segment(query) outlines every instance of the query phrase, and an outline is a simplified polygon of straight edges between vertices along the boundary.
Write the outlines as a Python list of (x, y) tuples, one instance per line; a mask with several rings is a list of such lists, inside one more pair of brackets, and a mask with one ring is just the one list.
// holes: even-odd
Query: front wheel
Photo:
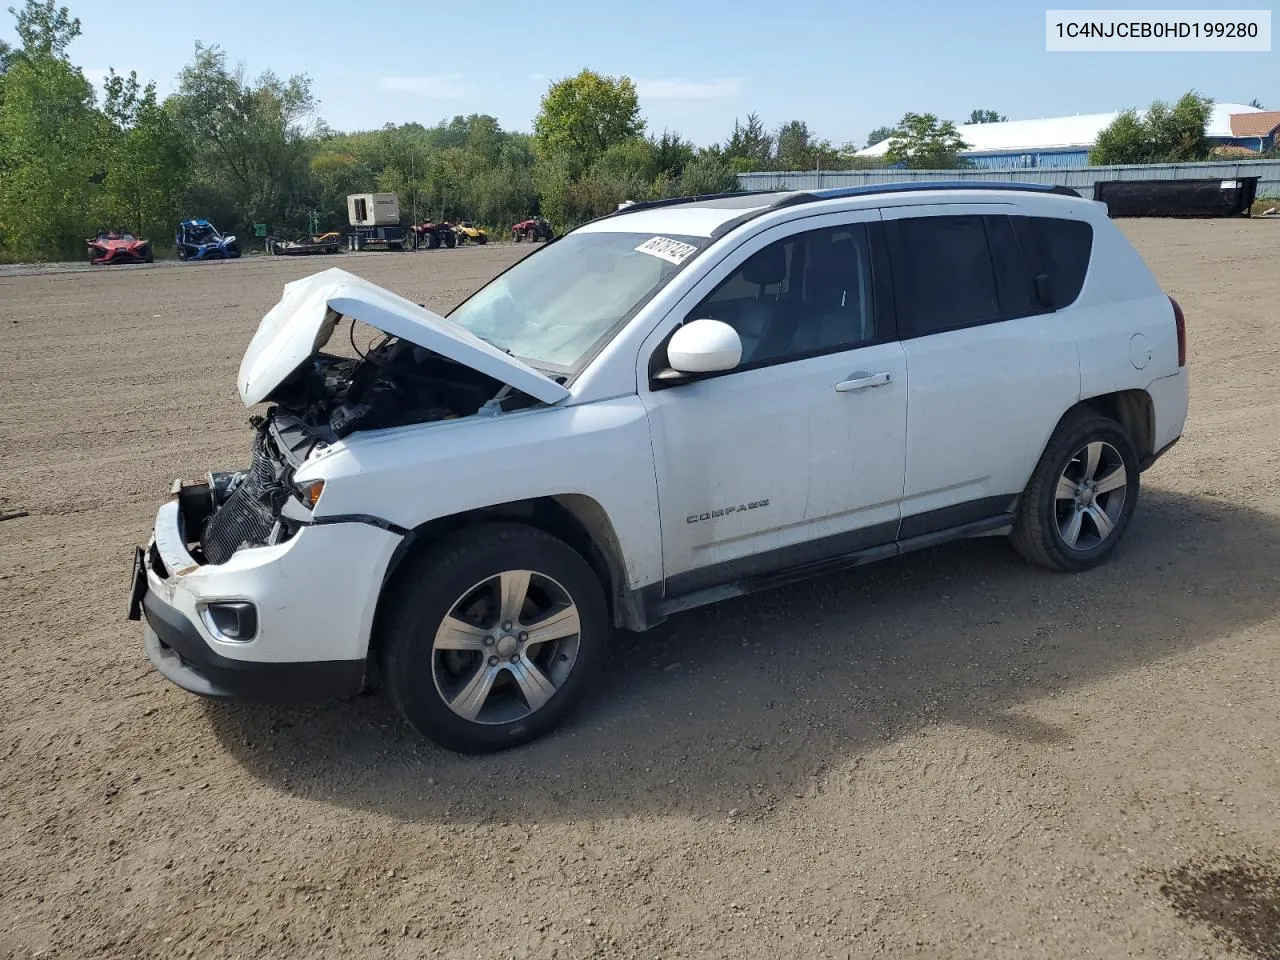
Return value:
[(1116, 547), (1132, 517), (1138, 496), (1140, 471), (1137, 452), (1131, 438), (1119, 423), (1102, 415), (1080, 412), (1069, 415), (1053, 434), (1020, 502), (1011, 540), (1018, 552), (1035, 564), (1063, 571), (1081, 571), (1100, 564)]
[(556, 727), (583, 698), (605, 658), (609, 622), (601, 583), (585, 560), (565, 543), (537, 529), (515, 524), (489, 524), (461, 530), (412, 563), (394, 582), (395, 594), (382, 638), (383, 677), (398, 711), (415, 730), (446, 748), (467, 753), (485, 753), (513, 747), (542, 736)]

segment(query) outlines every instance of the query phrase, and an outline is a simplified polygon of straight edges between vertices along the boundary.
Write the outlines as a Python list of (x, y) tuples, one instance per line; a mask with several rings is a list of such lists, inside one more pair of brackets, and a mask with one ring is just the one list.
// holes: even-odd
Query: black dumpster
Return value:
[(1227, 178), (1160, 180), (1116, 180), (1095, 182), (1093, 199), (1107, 203), (1109, 217), (1231, 217), (1248, 213), (1255, 199), (1259, 176)]

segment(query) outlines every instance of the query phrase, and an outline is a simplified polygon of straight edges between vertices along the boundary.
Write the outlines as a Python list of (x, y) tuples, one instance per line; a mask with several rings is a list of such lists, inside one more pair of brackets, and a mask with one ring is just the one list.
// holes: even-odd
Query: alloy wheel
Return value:
[(468, 589), (452, 605), (437, 630), (432, 645), (432, 675), (437, 693), (455, 714), (475, 724), (502, 724), (521, 720), (543, 708), (570, 676), (579, 653), (581, 625), (577, 606), (565, 588), (554, 579), (531, 570), (511, 570), (489, 577)]
[(1068, 462), (1058, 480), (1055, 492), (1055, 509), (1058, 531), (1065, 545), (1073, 550), (1088, 551), (1098, 548), (1112, 536), (1123, 513), (1128, 491), (1128, 475), (1122, 456), (1114, 446), (1103, 441), (1091, 441), (1078, 450)]

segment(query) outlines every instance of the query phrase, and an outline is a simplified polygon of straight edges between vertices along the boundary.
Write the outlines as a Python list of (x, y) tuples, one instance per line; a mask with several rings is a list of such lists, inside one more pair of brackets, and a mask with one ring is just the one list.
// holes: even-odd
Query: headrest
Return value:
[(782, 282), (787, 274), (786, 250), (782, 244), (774, 243), (755, 254), (743, 265), (743, 277), (746, 282), (759, 285), (770, 285)]

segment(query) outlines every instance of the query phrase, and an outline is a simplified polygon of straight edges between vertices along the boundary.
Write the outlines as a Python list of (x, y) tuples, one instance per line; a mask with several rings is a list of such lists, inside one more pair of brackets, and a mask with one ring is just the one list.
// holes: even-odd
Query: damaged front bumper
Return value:
[(145, 549), (136, 550), (129, 599), (128, 618), (143, 621), (146, 655), (161, 674), (184, 689), (200, 695), (262, 701), (310, 701), (357, 694), (363, 685), (371, 625), (383, 576), (402, 535), (362, 520), (312, 521), (283, 543), (241, 549), (222, 564), (201, 564), (192, 556), (186, 516), (208, 491), (207, 484), (175, 485), (170, 499), (158, 511), (154, 533)]

